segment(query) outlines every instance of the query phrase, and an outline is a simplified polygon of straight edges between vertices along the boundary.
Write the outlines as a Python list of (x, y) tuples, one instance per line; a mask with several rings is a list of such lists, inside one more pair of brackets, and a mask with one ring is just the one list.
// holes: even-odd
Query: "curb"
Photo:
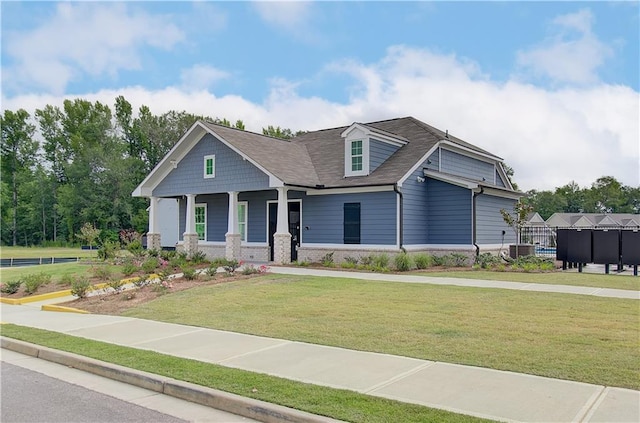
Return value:
[[(35, 302), (64, 297), (72, 295), (70, 289), (66, 290), (53, 292), (44, 294), (34, 295), (26, 297), (20, 298), (10, 298), (0, 297), (0, 303), (10, 304), (11, 305), (20, 305)], [(106, 283), (100, 283), (92, 286), (93, 290), (101, 289), (109, 285)]]
[(42, 311), (63, 312), (77, 313), (82, 314), (91, 314), (91, 313), (85, 310), (78, 309), (69, 307), (53, 305), (54, 304), (51, 304), (47, 305), (42, 305), (41, 308)]
[(105, 362), (82, 356), (0, 336), (0, 347), (9, 350), (33, 357), (45, 360), (139, 387), (156, 392), (260, 421), (266, 423), (330, 423), (339, 421), (331, 418), (320, 416), (274, 404), (233, 394), (187, 382), (177, 380)]

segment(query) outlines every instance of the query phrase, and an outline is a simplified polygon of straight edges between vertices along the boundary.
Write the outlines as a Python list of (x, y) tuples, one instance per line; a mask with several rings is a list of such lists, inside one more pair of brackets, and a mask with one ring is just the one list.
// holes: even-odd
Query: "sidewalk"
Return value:
[[(347, 389), (367, 394), (502, 421), (539, 422), (640, 422), (640, 391), (608, 387), (501, 371), (323, 346), (194, 327), (123, 317), (88, 314), (43, 312), (38, 305), (17, 306), (1, 304), (1, 322), (40, 328), (101, 341), (263, 373), (314, 384)], [(285, 268), (273, 268), (276, 272)]]
[(302, 267), (288, 267), (274, 266), (269, 268), (271, 273), (293, 275), (350, 278), (363, 280), (408, 283), (417, 283), (441, 285), (450, 285), (468, 287), (491, 288), (530, 291), (574, 294), (613, 298), (632, 299), (640, 300), (640, 291), (567, 285), (543, 284), (500, 281), (457, 278), (435, 277), (416, 275), (375, 273), (371, 272), (359, 272), (335, 270), (313, 269)]

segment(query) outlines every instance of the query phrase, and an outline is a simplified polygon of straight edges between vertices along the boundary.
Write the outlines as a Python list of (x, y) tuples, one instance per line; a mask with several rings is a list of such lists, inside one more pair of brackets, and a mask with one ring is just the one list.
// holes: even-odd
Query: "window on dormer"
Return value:
[(351, 141), (351, 168), (352, 172), (358, 172), (363, 170), (363, 144), (362, 140)]

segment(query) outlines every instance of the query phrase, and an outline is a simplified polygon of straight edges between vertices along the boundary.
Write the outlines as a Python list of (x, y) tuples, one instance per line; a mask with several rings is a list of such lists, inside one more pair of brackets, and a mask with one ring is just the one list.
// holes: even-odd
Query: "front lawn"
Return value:
[(124, 313), (129, 316), (362, 350), (492, 368), (633, 389), (640, 389), (640, 351), (638, 344), (640, 329), (640, 310), (638, 301), (576, 295), (430, 285), (364, 281), (349, 279), (269, 275), (264, 277), (213, 286), (201, 287), (161, 297)]
[(436, 272), (414, 271), (410, 274), (425, 276), (461, 278), (473, 279), (507, 281), (516, 282), (581, 286), (633, 290), (640, 290), (640, 277), (636, 277), (630, 276), (583, 273), (555, 271), (553, 272), (531, 273), (523, 272), (506, 272), (479, 270), (459, 271), (451, 270), (453, 271)]

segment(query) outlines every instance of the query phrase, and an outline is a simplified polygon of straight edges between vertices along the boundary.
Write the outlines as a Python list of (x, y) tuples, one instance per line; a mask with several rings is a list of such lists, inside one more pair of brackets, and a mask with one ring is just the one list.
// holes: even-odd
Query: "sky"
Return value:
[(11, 2), (1, 1), (1, 110), (25, 109), (31, 114), (48, 104), (61, 106), (65, 99), (83, 98), (112, 105), (121, 94), (136, 108), (146, 104), (156, 114), (174, 110), (244, 122), (248, 130), (257, 132), (269, 125), (298, 130), (312, 130), (412, 116), (499, 156), (515, 171), (514, 180), (521, 190), (550, 190), (574, 181), (587, 188), (601, 176), (612, 176), (627, 186), (640, 186), (640, 80), (640, 1), (604, 2), (480, 2), (284, 1), (226, 2)]

